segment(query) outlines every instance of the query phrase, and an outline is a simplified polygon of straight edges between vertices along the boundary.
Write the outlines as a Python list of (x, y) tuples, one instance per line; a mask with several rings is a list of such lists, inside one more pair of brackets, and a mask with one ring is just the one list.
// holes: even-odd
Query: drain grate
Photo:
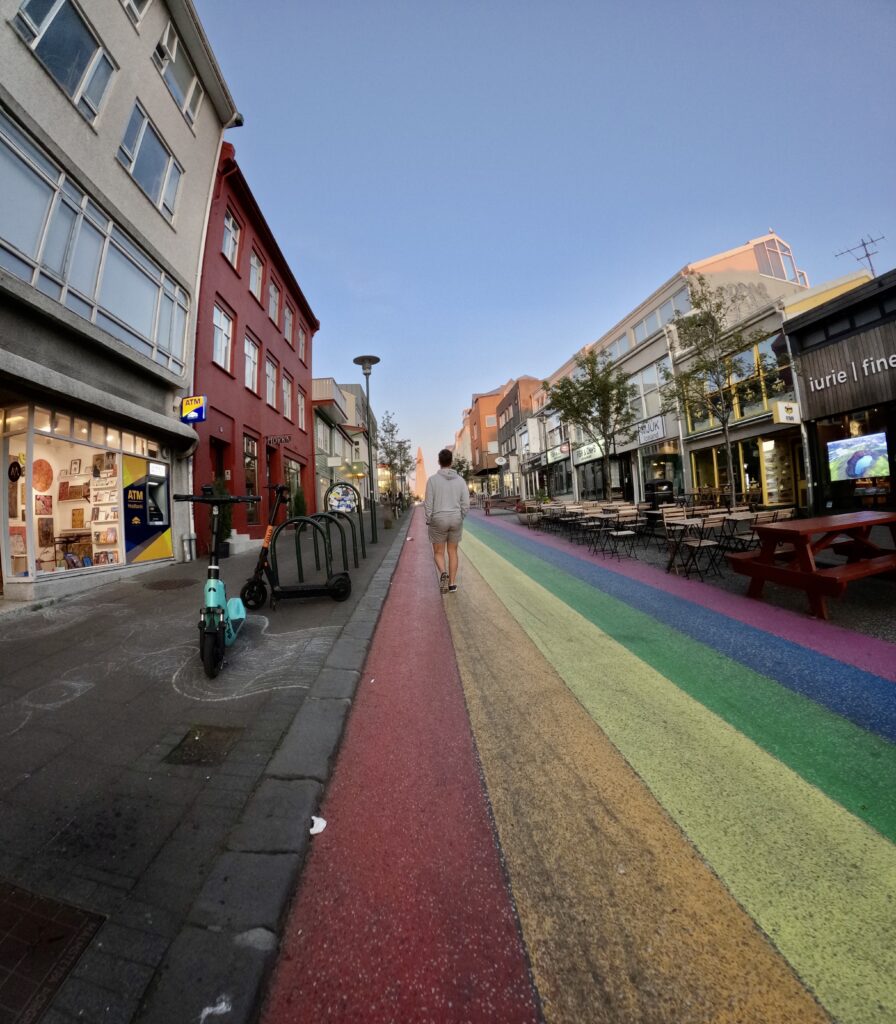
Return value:
[(5, 1024), (22, 1024), (38, 1020), (102, 923), (104, 918), (65, 904), (35, 895), (6, 883), (0, 883), (0, 1020)]
[(220, 765), (244, 731), (241, 727), (221, 727), (201, 725), (193, 725), (183, 739), (165, 759), (165, 763), (187, 765)]
[(164, 591), (184, 589), (195, 585), (195, 581), (191, 580), (175, 579), (173, 580), (163, 580), (145, 583), (144, 585), (145, 589), (160, 591)]

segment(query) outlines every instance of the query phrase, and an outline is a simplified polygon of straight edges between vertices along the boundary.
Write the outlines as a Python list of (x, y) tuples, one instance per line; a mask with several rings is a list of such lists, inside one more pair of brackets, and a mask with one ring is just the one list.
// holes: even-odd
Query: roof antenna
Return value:
[[(879, 241), (884, 239), (885, 235), (879, 237), (866, 240), (862, 237), (859, 244), (855, 247), (846, 249), (838, 253), (834, 254), (836, 258), (850, 253), (854, 254), (857, 261), (867, 260), (872, 276), (876, 276), (871, 258), (872, 255), (878, 254), (878, 250), (871, 250), (870, 246)], [(863, 255), (856, 255), (860, 250), (863, 250)]]

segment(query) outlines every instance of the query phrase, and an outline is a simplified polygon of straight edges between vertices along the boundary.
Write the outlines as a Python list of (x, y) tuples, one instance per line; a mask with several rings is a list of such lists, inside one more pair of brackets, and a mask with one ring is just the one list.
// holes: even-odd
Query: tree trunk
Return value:
[(604, 499), (608, 501), (612, 499), (612, 492), (610, 466), (610, 459), (609, 455), (605, 453), (602, 460), (603, 483)]
[(733, 448), (730, 438), (728, 422), (727, 419), (723, 424), (723, 431), (725, 440), (729, 479), (730, 495), (730, 507), (734, 507), (737, 503), (736, 500), (736, 494), (737, 480), (735, 475), (734, 466)]

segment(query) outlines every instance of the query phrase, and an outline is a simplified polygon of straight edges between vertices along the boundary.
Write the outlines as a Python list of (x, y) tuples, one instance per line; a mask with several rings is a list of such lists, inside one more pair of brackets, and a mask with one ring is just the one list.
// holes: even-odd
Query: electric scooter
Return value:
[(204, 606), (200, 609), (199, 628), (199, 650), (206, 676), (215, 679), (223, 665), (225, 649), (233, 644), (246, 618), (246, 610), (240, 598), (227, 599), (224, 582), (220, 579), (219, 558), (219, 539), (220, 507), (225, 504), (256, 503), (260, 501), (260, 496), (244, 496), (214, 495), (212, 485), (202, 485), (201, 495), (173, 495), (175, 501), (187, 501), (211, 506), (211, 544), (207, 578), (204, 588)]
[(257, 610), (264, 606), (268, 595), (264, 580), (266, 575), (270, 580), (270, 567), (268, 557), (271, 541), (274, 531), (274, 526), (279, 508), (285, 503), (289, 490), (287, 486), (283, 484), (270, 485), (269, 489), (274, 490), (274, 500), (256, 566), (252, 576), (241, 589), (240, 596), (246, 607), (252, 610)]

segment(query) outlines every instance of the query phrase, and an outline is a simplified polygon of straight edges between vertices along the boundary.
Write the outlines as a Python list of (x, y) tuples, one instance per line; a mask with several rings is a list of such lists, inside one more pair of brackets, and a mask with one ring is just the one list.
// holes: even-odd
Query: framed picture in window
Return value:
[(82, 464), (81, 459), (73, 459), (70, 461), (69, 474), (71, 476), (75, 476), (81, 474), (81, 466)]

